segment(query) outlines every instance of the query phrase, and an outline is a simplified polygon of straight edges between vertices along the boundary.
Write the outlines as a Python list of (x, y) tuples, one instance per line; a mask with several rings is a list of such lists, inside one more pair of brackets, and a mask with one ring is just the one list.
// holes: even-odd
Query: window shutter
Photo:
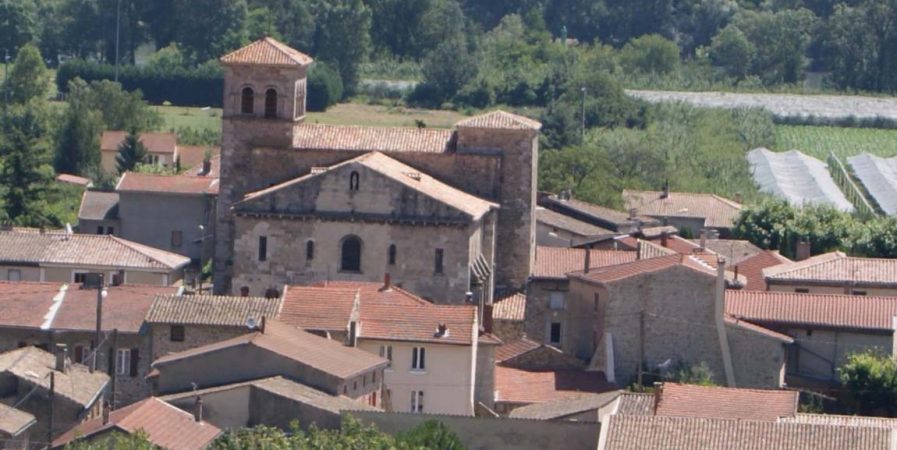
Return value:
[(132, 348), (130, 351), (130, 377), (136, 377), (138, 374), (139, 350), (138, 348)]

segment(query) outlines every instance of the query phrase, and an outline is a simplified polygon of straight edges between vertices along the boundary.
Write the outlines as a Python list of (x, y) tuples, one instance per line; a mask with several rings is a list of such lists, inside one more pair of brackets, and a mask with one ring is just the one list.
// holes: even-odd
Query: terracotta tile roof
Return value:
[(0, 231), (0, 261), (10, 263), (38, 265), (60, 265), (86, 267), (95, 266), (119, 269), (127, 268), (160, 271), (169, 271), (179, 269), (189, 264), (190, 259), (184, 256), (150, 247), (109, 235), (69, 234), (62, 232), (39, 233), (20, 231)]
[(762, 270), (767, 282), (786, 282), (812, 284), (838, 284), (851, 283), (858, 286), (869, 286), (893, 288), (897, 287), (897, 259), (848, 257), (843, 252), (833, 252), (825, 254), (818, 255), (802, 261), (770, 267)]
[(503, 344), (503, 341), (499, 337), (492, 333), (480, 332), (478, 340), (478, 345), (492, 345), (499, 346)]
[(241, 65), (245, 64), (275, 66), (306, 66), (312, 63), (313, 59), (309, 56), (282, 43), (270, 37), (266, 37), (225, 55), (218, 60), (225, 65)]
[(338, 125), (327, 125), (304, 123), (295, 128), (293, 138), (293, 148), (300, 150), (337, 150), (363, 152), (378, 151), (387, 153), (398, 152), (446, 153), (454, 150), (454, 131), (445, 129), (389, 127), (369, 127)]
[(322, 281), (313, 285), (315, 286), (348, 289), (358, 289), (361, 293), (362, 301), (375, 301), (381, 304), (388, 304), (396, 306), (411, 306), (432, 305), (432, 303), (406, 290), (392, 284), (390, 289), (383, 289), (383, 284), (375, 282), (347, 281)]
[(495, 359), (496, 363), (500, 363), (512, 359), (541, 347), (541, 344), (524, 337), (514, 341), (505, 342), (496, 349), (495, 354)]
[[(177, 148), (177, 138), (175, 133), (167, 132), (145, 132), (139, 134), (139, 140), (146, 148), (149, 153), (162, 154), (174, 154)], [(120, 145), (125, 139), (128, 133), (124, 131), (104, 131), (101, 138), (101, 150), (106, 151), (117, 152)]]
[(217, 195), (219, 190), (219, 178), (200, 176), (147, 174), (132, 172), (126, 172), (121, 178), (115, 189), (120, 192), (157, 193), (191, 195)]
[(691, 385), (672, 383), (663, 383), (658, 395), (659, 399), (656, 404), (655, 412), (656, 416), (687, 417), (775, 421), (779, 418), (794, 416), (797, 412), (799, 395), (799, 391), (750, 389)]
[(536, 211), (536, 218), (539, 223), (558, 229), (564, 230), (579, 236), (585, 237), (610, 234), (614, 234), (614, 232), (576, 219), (551, 210), (539, 207)]
[[(78, 215), (78, 220), (118, 220), (119, 202), (119, 194), (116, 192), (110, 192), (92, 191), (88, 190), (83, 193)], [(94, 230), (80, 230), (83, 232), (89, 232)]]
[(585, 221), (620, 232), (629, 232), (629, 229), (635, 227), (640, 224), (644, 226), (660, 225), (660, 221), (652, 217), (642, 215), (636, 216), (635, 220), (630, 220), (629, 213), (571, 198), (563, 199), (556, 196), (547, 196), (539, 199), (539, 204), (566, 215), (577, 217)]
[[(582, 270), (584, 266), (586, 249), (565, 248), (537, 246), (533, 269), (532, 278), (565, 279), (567, 273)], [(590, 250), (590, 268), (594, 269), (632, 262), (636, 260), (636, 254), (632, 252), (608, 250)]]
[(279, 298), (268, 299), (257, 297), (238, 297), (203, 295), (190, 295), (180, 296), (170, 295), (156, 297), (146, 316), (147, 323), (217, 326), (232, 326), (239, 327), (246, 326), (247, 320), (252, 317), (259, 324), (262, 317), (273, 318), (277, 315), (281, 302)]
[(724, 316), (725, 323), (729, 326), (739, 328), (780, 341), (786, 344), (790, 344), (794, 342), (794, 339), (789, 336), (763, 327), (728, 315)]
[[(430, 305), (414, 307), (396, 307), (363, 298), (361, 302), (359, 337), (371, 339), (463, 345), (472, 345), (477, 326), (476, 306), (460, 305)], [(445, 324), (448, 331), (446, 335), (438, 336), (437, 331), (439, 324)]]
[[(700, 252), (700, 247), (689, 240), (680, 237), (676, 235), (668, 235), (666, 245), (663, 244), (663, 238), (659, 235), (656, 236), (637, 238), (633, 236), (621, 236), (614, 239), (625, 249), (629, 249), (636, 250), (639, 239), (643, 242), (649, 242), (658, 247), (664, 248), (677, 253), (686, 255)], [(710, 251), (706, 249), (702, 252), (709, 253)]]
[(779, 418), (779, 422), (792, 423), (799, 423), (821, 425), (850, 426), (893, 429), (897, 429), (897, 419), (886, 417), (856, 416), (848, 415), (822, 414), (799, 413), (792, 417)]
[(526, 300), (526, 295), (522, 293), (515, 293), (495, 301), (493, 307), (493, 312), (492, 316), (494, 320), (516, 321), (521, 322), (525, 320)]
[(46, 317), (51, 310), (62, 298), (65, 292), (62, 288), (67, 285), (60, 283), (14, 282), (0, 281), (0, 311), (4, 311), (0, 316), (0, 326), (7, 327), (40, 329), (46, 323), (53, 321)]
[(740, 275), (743, 275), (746, 279), (746, 285), (743, 289), (750, 290), (766, 290), (767, 286), (765, 278), (763, 274), (764, 269), (784, 264), (789, 264), (793, 262), (776, 251), (762, 250), (761, 252), (742, 260), (735, 265)]
[(728, 314), (745, 320), (761, 323), (789, 324), (812, 327), (828, 327), (861, 330), (871, 330), (892, 331), (892, 319), (897, 315), (897, 297), (858, 296), (837, 294), (818, 294), (766, 291), (739, 291), (727, 290), (726, 295), (726, 310)]
[(87, 178), (69, 174), (63, 174), (59, 174), (54, 178), (58, 182), (70, 184), (85, 187), (91, 186), (91, 180)]
[(258, 331), (226, 340), (161, 357), (153, 363), (153, 367), (164, 374), (165, 366), (186, 359), (227, 349), (240, 347), (243, 353), (256, 349), (276, 354), (302, 365), (314, 368), (320, 371), (342, 379), (349, 378), (364, 372), (387, 366), (388, 361), (375, 355), (301, 330), (295, 327), (267, 319), (264, 332)]
[(499, 205), (480, 198), (441, 182), (432, 177), (379, 152), (370, 152), (330, 167), (323, 171), (311, 173), (246, 195), (244, 200), (236, 204), (246, 203), (278, 192), (311, 179), (328, 176), (341, 168), (359, 165), (371, 170), (420, 194), (450, 207), (467, 215), (473, 220), (477, 220), (491, 210), (497, 209)]
[[(180, 163), (180, 167), (187, 169), (183, 175), (200, 175), (204, 158), (207, 150), (211, 152), (212, 170), (218, 171), (216, 166), (220, 165), (220, 147), (216, 146), (194, 146), (180, 145), (178, 148), (178, 159)], [(216, 174), (209, 175), (216, 178), (220, 176), (216, 173)]]
[(622, 392), (619, 397), (619, 402), (613, 414), (620, 415), (654, 416), (655, 398), (653, 394), (626, 392)]
[(496, 110), (459, 121), (456, 125), (459, 128), (479, 128), (502, 129), (527, 130), (541, 130), (542, 124), (538, 121), (519, 115), (500, 110)]
[[(103, 301), (103, 314), (102, 327), (106, 330), (118, 329), (121, 333), (136, 333), (140, 331), (147, 313), (153, 305), (155, 297), (159, 295), (175, 294), (180, 288), (174, 287), (138, 285), (119, 285), (106, 288), (107, 294)], [(56, 330), (75, 330), (90, 331), (96, 329), (96, 289), (79, 289), (79, 285), (70, 285), (56, 311), (49, 328)]]
[(607, 382), (603, 373), (578, 370), (537, 371), (529, 371), (496, 365), (495, 370), (495, 402), (524, 403), (538, 403), (573, 397), (586, 393), (600, 393), (618, 389), (615, 384)]
[(36, 418), (31, 414), (1, 403), (0, 404), (0, 436), (18, 436), (24, 431), (36, 423)]
[(170, 450), (200, 450), (205, 448), (221, 433), (220, 429), (208, 422), (195, 422), (193, 415), (154, 397), (151, 397), (109, 413), (109, 420), (105, 425), (101, 416), (79, 424), (54, 440), (53, 448), (62, 447), (70, 443), (114, 429), (132, 435), (140, 430), (145, 433), (148, 441), (163, 449)]
[(300, 286), (288, 286), (284, 289), (282, 306), (277, 316), (278, 321), (305, 329), (338, 332), (347, 332), (353, 313), (357, 308), (357, 303), (360, 299), (360, 294), (357, 288), (318, 287)]
[(756, 450), (765, 449), (788, 450), (858, 450), (889, 449), (891, 441), (890, 430), (873, 428), (830, 426), (759, 421), (678, 417), (636, 416), (614, 415), (608, 419), (606, 444), (604, 449), (625, 450), (661, 449), (690, 450)]
[(709, 227), (731, 228), (741, 209), (740, 204), (713, 194), (676, 192), (672, 192), (664, 199), (659, 191), (644, 191), (624, 190), (622, 196), (627, 209), (635, 209), (640, 214), (663, 217), (684, 217), (705, 218), (705, 225)]
[(688, 255), (674, 254), (605, 267), (593, 269), (586, 273), (579, 271), (570, 273), (570, 277), (602, 283), (609, 283), (640, 275), (662, 271), (677, 266), (687, 267), (710, 276), (716, 276), (716, 269), (694, 255)]
[(581, 394), (577, 396), (569, 398), (564, 398), (543, 403), (539, 403), (528, 405), (512, 410), (508, 417), (522, 419), (547, 420), (553, 420), (562, 419), (572, 415), (594, 410), (595, 414), (594, 418), (594, 422), (598, 421), (597, 410), (602, 407), (616, 400), (622, 391), (610, 391), (599, 394)]
[(97, 400), (109, 381), (108, 375), (99, 371), (91, 373), (87, 367), (79, 364), (70, 364), (66, 372), (55, 371), (56, 356), (48, 352), (32, 347), (23, 347), (0, 354), (0, 374), (15, 376), (20, 380), (32, 385), (38, 386), (45, 392), (49, 390), (51, 372), (55, 372), (55, 394), (63, 397), (83, 407), (89, 407)]
[[(745, 240), (729, 239), (705, 239), (705, 246), (706, 249), (726, 257), (728, 264), (738, 264), (743, 261), (762, 253), (764, 250)], [(699, 246), (700, 244), (700, 239), (693, 239), (690, 241)]]

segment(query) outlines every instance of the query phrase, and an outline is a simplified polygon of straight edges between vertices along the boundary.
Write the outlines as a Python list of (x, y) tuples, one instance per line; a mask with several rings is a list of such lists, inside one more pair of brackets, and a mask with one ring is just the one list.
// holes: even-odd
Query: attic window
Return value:
[(358, 172), (357, 171), (353, 171), (350, 175), (350, 191), (358, 191), (359, 187), (360, 176)]

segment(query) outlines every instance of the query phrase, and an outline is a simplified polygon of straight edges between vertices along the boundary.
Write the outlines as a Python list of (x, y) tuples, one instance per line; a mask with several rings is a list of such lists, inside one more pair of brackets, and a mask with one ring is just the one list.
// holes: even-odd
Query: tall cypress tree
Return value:
[(147, 155), (147, 151), (145, 147), (139, 140), (139, 135), (135, 130), (131, 130), (128, 134), (123, 142), (119, 145), (118, 152), (116, 156), (116, 163), (119, 173), (134, 170), (137, 164), (145, 162)]

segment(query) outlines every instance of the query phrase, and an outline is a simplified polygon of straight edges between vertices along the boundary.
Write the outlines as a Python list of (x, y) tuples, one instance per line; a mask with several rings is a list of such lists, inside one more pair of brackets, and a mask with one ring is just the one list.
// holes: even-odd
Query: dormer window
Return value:
[(254, 90), (250, 87), (246, 87), (242, 90), (241, 97), (241, 114), (254, 114)]
[(350, 175), (350, 191), (358, 191), (359, 187), (359, 183), (360, 177), (359, 173), (357, 171), (353, 171)]
[(276, 90), (272, 88), (267, 90), (265, 96), (265, 118), (273, 119), (277, 117), (277, 94)]

